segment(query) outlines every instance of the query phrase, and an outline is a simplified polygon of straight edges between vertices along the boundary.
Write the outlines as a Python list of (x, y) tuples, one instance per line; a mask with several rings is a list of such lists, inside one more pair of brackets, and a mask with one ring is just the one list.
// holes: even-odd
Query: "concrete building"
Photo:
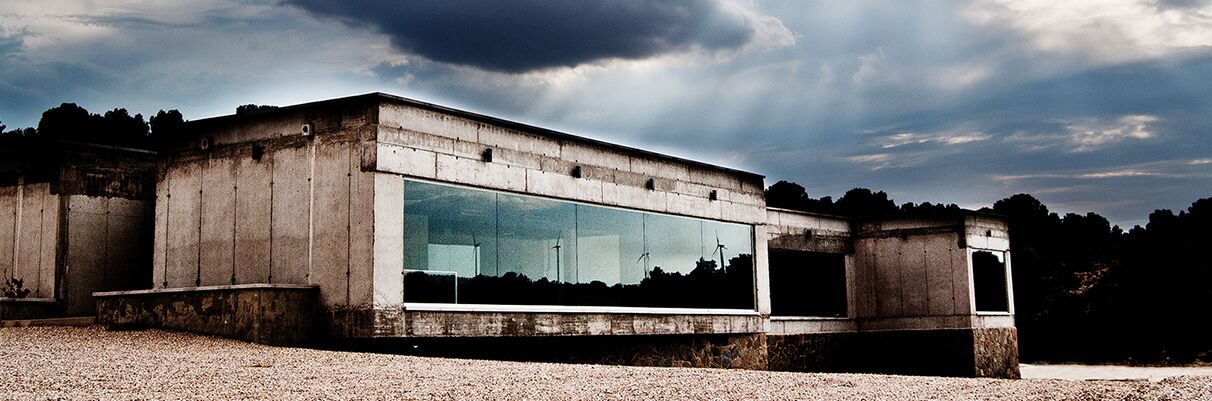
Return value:
[(0, 149), (0, 275), (6, 280), (5, 289), (13, 294), (0, 294), (0, 320), (90, 315), (96, 312), (92, 292), (146, 288), (150, 285), (151, 203), (154, 184), (155, 153), (151, 151), (65, 142), (48, 143), (31, 141), (21, 146)]
[(179, 141), (161, 152), (157, 162), (150, 290), (97, 292), (98, 319), (113, 326), (160, 326), (208, 332), (271, 343), (365, 339), (459, 340), (601, 340), (612, 345), (584, 359), (630, 363), (798, 370), (906, 372), (1017, 378), (1017, 354), (1009, 278), (1008, 234), (1003, 220), (973, 212), (856, 221), (765, 207), (761, 175), (686, 160), (384, 94), (371, 94), (190, 122)]

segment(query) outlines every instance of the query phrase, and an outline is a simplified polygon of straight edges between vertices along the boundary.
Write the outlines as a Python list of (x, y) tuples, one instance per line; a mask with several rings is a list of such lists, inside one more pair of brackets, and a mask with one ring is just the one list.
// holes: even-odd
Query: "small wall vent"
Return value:
[(213, 140), (209, 137), (204, 137), (199, 140), (198, 144), (198, 148), (201, 150), (208, 150), (211, 148)]
[(310, 137), (314, 135), (314, 133), (310, 124), (303, 124), (301, 128), (301, 134), (304, 136)]

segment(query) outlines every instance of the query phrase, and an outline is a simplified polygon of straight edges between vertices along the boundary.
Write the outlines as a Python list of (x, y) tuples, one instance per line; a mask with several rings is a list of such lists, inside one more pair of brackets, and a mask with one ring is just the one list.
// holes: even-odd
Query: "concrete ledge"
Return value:
[(161, 289), (94, 293), (97, 303), (97, 322), (111, 329), (148, 328), (165, 328), (209, 334), (274, 345), (297, 345), (307, 343), (312, 339), (319, 289), (315, 286), (260, 284)]
[(571, 336), (594, 335), (660, 335), (683, 334), (744, 334), (759, 333), (763, 331), (762, 317), (755, 315), (676, 315), (521, 313), (493, 312), (427, 312), (404, 310), (403, 335), (411, 337), (468, 337), (491, 336)]
[(82, 317), (51, 318), (39, 319), (6, 320), (0, 321), (0, 327), (28, 327), (51, 326), (77, 326), (75, 327), (89, 326), (95, 324), (96, 320), (94, 316), (86, 316)]
[(18, 298), (0, 297), (0, 320), (18, 320), (39, 319), (61, 317), (64, 315), (63, 304), (56, 299), (52, 298)]

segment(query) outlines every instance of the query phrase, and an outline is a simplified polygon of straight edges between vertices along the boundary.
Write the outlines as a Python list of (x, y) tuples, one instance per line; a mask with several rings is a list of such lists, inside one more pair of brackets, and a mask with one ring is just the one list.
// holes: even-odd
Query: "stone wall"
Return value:
[(347, 350), (381, 352), (425, 356), (523, 361), (669, 367), (728, 368), (763, 370), (767, 369), (766, 334), (739, 334), (733, 335), (606, 336), (524, 337), (430, 338), (382, 338), (340, 341), (326, 344), (328, 348)]
[(252, 285), (220, 286), (162, 290), (145, 290), (96, 293), (97, 305), (97, 322), (111, 329), (156, 328), (181, 330), (209, 334), (274, 345), (300, 345), (314, 340), (314, 323), (317, 311), (318, 288), (314, 286), (256, 284)]

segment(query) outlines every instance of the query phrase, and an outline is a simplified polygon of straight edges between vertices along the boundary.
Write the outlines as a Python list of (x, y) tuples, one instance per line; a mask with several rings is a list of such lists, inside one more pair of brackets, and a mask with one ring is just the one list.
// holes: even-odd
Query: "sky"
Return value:
[(97, 113), (119, 107), (148, 115), (162, 109), (180, 109), (188, 120), (230, 114), (242, 103), (285, 105), (372, 92), (384, 92), (612, 142), (764, 174), (768, 185), (785, 179), (805, 186), (812, 197), (837, 196), (856, 186), (886, 191), (898, 202), (955, 203), (974, 210), (1017, 193), (1030, 193), (1058, 212), (1095, 212), (1124, 227), (1145, 223), (1153, 209), (1181, 210), (1212, 191), (1212, 0), (1048, 1), (577, 0), (320, 1), (6, 0), (0, 4), (0, 122), (10, 129), (36, 125), (42, 111), (70, 101)]

